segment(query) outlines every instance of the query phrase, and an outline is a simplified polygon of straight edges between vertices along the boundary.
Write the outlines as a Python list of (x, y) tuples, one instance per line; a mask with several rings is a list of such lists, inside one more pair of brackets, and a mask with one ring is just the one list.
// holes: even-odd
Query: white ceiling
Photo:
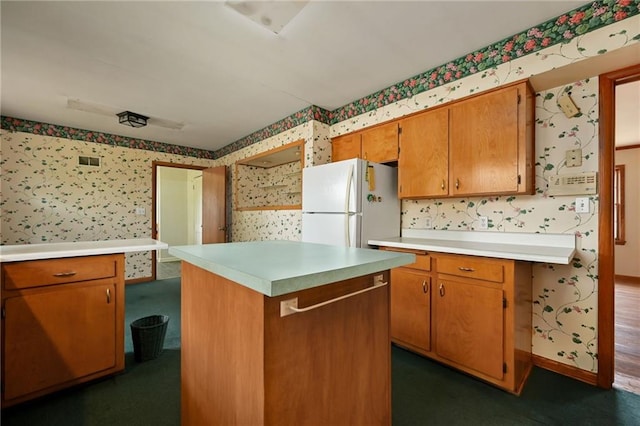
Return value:
[[(540, 23), (585, 4), (585, 1), (311, 1), (276, 35), (218, 1), (61, 2), (4, 1), (0, 2), (1, 26), (1, 109), (2, 115), (211, 150), (218, 149), (313, 104), (330, 111)], [(127, 109), (150, 117), (149, 126), (135, 129), (117, 124), (116, 113)]]

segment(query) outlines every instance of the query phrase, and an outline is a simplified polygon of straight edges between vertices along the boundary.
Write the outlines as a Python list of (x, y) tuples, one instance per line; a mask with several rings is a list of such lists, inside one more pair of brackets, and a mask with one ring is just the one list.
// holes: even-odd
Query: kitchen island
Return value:
[(264, 241), (194, 246), (171, 247), (168, 252), (183, 260), (182, 271), (181, 415), (183, 425), (216, 424), (246, 424), (257, 425), (350, 424), (387, 425), (391, 423), (389, 304), (389, 269), (413, 262), (415, 255), (288, 241)]
[(153, 239), (126, 239), (118, 240), (50, 243), (0, 246), (0, 257), (2, 276), (2, 407), (13, 405), (81, 383), (123, 371), (125, 366), (124, 357), (124, 253), (130, 252), (166, 249), (168, 244)]

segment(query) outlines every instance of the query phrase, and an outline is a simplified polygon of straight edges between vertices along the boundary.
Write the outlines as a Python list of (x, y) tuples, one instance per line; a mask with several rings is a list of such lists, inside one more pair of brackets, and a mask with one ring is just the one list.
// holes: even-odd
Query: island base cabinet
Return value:
[[(383, 286), (303, 312), (281, 316), (281, 301), (297, 298), (299, 308), (308, 307), (370, 287), (375, 276), (369, 275), (275, 297), (269, 297), (184, 261), (182, 271), (182, 360), (181, 371), (182, 425), (222, 424), (229, 425), (391, 425), (390, 386), (389, 285)], [(383, 279), (388, 282), (388, 270)]]

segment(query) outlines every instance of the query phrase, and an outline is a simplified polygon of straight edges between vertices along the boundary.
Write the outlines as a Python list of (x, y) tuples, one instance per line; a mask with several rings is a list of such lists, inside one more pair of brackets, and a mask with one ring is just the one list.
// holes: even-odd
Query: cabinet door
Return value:
[(332, 162), (340, 161), (355, 158), (360, 158), (361, 148), (361, 133), (353, 133), (337, 137), (332, 139)]
[(399, 342), (409, 344), (427, 351), (431, 351), (431, 340), (430, 336), (431, 320), (430, 275), (418, 271), (404, 268), (393, 268), (391, 272), (391, 337)]
[(116, 362), (116, 289), (115, 284), (104, 281), (88, 285), (81, 283), (59, 286), (51, 291), (39, 292), (29, 295), (7, 298), (5, 302), (3, 375), (5, 386), (4, 399), (9, 400), (103, 370), (114, 367)]
[(510, 87), (457, 103), (450, 107), (450, 195), (514, 193), (518, 191), (519, 131), (518, 108), (518, 87)]
[(434, 295), (435, 305), (435, 316), (434, 321), (436, 345), (436, 353), (440, 356), (461, 365), (500, 380), (503, 378), (504, 351), (503, 292), (501, 286), (495, 285), (471, 284), (451, 279), (444, 279), (439, 277), (437, 283), (437, 295)]
[(422, 113), (401, 121), (400, 150), (398, 163), (399, 177), (399, 198), (419, 198), (444, 196), (448, 194), (448, 172), (449, 138), (448, 121), (449, 113), (447, 107)]
[(382, 163), (397, 161), (398, 157), (398, 122), (393, 122), (383, 125), (377, 126), (371, 129), (362, 132), (361, 145), (361, 159)]

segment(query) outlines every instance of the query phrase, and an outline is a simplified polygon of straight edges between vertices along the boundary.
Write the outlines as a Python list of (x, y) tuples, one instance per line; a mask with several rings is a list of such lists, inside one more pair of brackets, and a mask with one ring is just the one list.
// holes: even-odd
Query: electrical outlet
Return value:
[(430, 217), (427, 217), (425, 221), (425, 228), (428, 229), (432, 229), (432, 221)]
[(578, 213), (589, 213), (589, 198), (585, 197), (577, 197), (575, 203), (575, 212)]
[(146, 213), (146, 209), (143, 207), (136, 207), (135, 212), (136, 215), (145, 215)]
[(480, 216), (479, 219), (478, 229), (488, 229), (488, 217), (484, 216)]

